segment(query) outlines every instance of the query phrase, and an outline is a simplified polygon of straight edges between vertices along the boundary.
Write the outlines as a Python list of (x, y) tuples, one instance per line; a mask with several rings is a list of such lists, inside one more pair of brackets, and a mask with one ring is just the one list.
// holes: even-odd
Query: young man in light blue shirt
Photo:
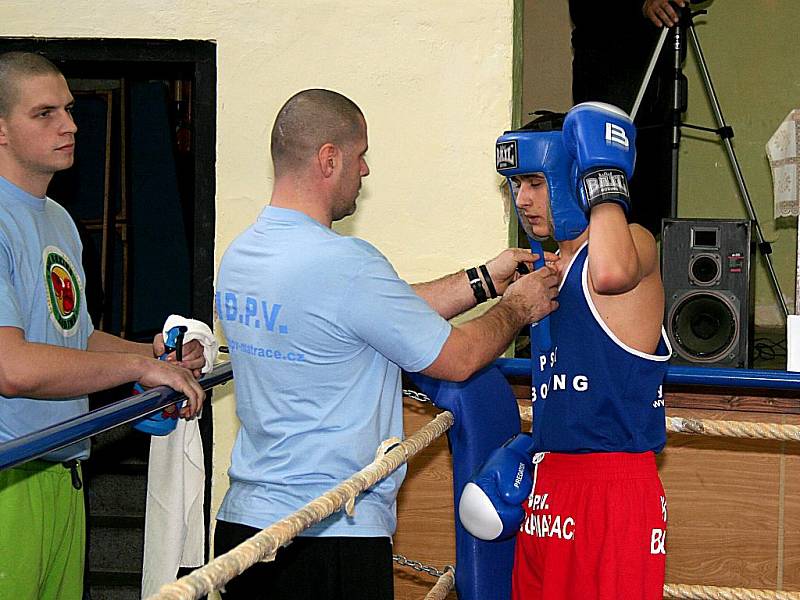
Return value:
[[(205, 395), (190, 371), (204, 365), (201, 345), (187, 346), (182, 366), (154, 359), (164, 351), (163, 340), (155, 339), (153, 345), (130, 342), (93, 329), (86, 310), (85, 277), (81, 263), (81, 246), (75, 225), (63, 208), (45, 195), (53, 173), (72, 166), (77, 129), (71, 115), (73, 99), (63, 75), (50, 61), (36, 54), (13, 52), (0, 55), (0, 349), (0, 442), (6, 442), (88, 411), (87, 394), (133, 381), (146, 386), (167, 385), (188, 396), (181, 416), (190, 417), (198, 412)], [(79, 462), (89, 455), (88, 439), (0, 473), (0, 598), (53, 598), (76, 600), (82, 599), (85, 534), (84, 504)]]

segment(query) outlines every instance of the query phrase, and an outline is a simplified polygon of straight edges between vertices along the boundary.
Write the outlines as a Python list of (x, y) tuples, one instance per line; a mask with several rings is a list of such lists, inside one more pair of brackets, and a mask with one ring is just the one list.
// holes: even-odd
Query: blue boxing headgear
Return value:
[(577, 182), (577, 173), (572, 160), (564, 148), (559, 120), (563, 122), (563, 116), (552, 113), (546, 119), (534, 121), (520, 129), (506, 132), (496, 140), (496, 170), (506, 178), (516, 207), (515, 188), (511, 178), (515, 176), (542, 173), (546, 180), (548, 188), (554, 240), (559, 241), (572, 240), (579, 236), (588, 226), (588, 222), (576, 196)]

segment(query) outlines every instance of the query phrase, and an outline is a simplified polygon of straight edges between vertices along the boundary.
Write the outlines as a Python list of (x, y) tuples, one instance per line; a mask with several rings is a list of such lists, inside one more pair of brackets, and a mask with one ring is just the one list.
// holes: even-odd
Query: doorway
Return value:
[[(216, 83), (216, 45), (209, 41), (183, 40), (0, 38), (0, 51), (29, 51), (44, 55), (61, 69), (76, 99), (74, 115), (78, 128), (75, 165), (55, 176), (47, 194), (70, 212), (83, 238), (88, 308), (96, 328), (131, 340), (150, 342), (168, 315), (174, 313), (212, 323), (215, 211)], [(141, 578), (141, 533), (149, 437), (124, 426), (93, 439), (92, 456), (85, 467), (88, 504), (89, 550), (87, 591), (96, 597), (105, 597), (107, 588), (128, 588), (133, 598)], [(212, 415), (209, 397), (200, 424), (207, 473), (211, 472)], [(129, 386), (91, 397), (93, 407), (131, 395)], [(117, 552), (122, 538), (138, 559), (138, 566)], [(209, 517), (210, 478), (206, 481), (206, 531)]]

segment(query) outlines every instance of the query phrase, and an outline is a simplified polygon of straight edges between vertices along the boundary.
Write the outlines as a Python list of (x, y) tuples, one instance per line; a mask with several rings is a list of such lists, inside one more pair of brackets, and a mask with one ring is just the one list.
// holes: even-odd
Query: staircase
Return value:
[[(140, 600), (141, 590), (145, 513), (150, 436), (135, 430), (131, 425), (123, 425), (93, 437), (91, 456), (82, 466), (88, 527), (86, 570), (84, 600)], [(203, 442), (206, 472), (211, 473), (212, 408), (211, 404), (212, 394), (208, 393), (199, 426)], [(131, 388), (127, 385), (90, 396), (90, 408), (96, 408), (128, 396)], [(208, 532), (210, 488), (207, 481), (205, 493), (205, 527)], [(193, 569), (180, 568), (177, 577), (187, 574)]]
[(141, 591), (141, 584), (147, 471), (150, 437), (137, 431), (127, 424), (94, 437), (91, 457), (84, 465), (84, 480), (87, 504), (87, 520), (88, 524), (86, 580), (84, 600), (139, 600)]

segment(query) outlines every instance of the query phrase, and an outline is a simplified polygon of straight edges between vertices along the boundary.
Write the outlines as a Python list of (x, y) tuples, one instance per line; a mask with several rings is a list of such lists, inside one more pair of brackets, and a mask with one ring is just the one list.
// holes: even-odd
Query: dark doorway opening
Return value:
[[(132, 340), (150, 342), (169, 314), (175, 313), (212, 323), (215, 200), (216, 90), (216, 45), (209, 41), (183, 40), (0, 38), (0, 52), (16, 50), (40, 53), (56, 63), (67, 78), (76, 100), (74, 115), (78, 126), (75, 166), (55, 177), (47, 194), (71, 212), (83, 239), (88, 304), (95, 327)], [(99, 532), (105, 526), (143, 523), (143, 505), (126, 515), (119, 512), (132, 496), (143, 495), (142, 483), (126, 478), (96, 504), (111, 512), (97, 515), (92, 503), (92, 478), (100, 482), (107, 474), (145, 477), (149, 437), (127, 428), (94, 439), (92, 457), (86, 466), (89, 504), (89, 546), (101, 546)], [(95, 597), (103, 597), (107, 587), (139, 588), (140, 574), (133, 564), (120, 568), (93, 565), (94, 548), (90, 548), (88, 567), (90, 591), (96, 588)], [(200, 424), (207, 473), (211, 472), (212, 417), (209, 397)], [(94, 406), (130, 395), (130, 387), (92, 397)], [(208, 532), (211, 479), (207, 477), (205, 507)]]

